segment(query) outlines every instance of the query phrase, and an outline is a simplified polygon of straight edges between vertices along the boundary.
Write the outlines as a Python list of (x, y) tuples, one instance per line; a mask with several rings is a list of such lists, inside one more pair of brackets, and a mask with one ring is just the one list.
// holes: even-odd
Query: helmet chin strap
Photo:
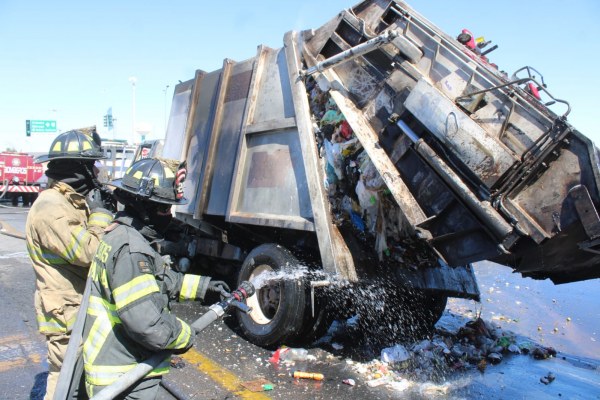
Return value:
[(143, 201), (133, 201), (125, 203), (125, 212), (140, 220), (146, 225), (150, 225), (150, 217), (148, 214), (147, 203)]
[(125, 204), (125, 212), (131, 215), (159, 233), (164, 233), (172, 218), (170, 214), (166, 215), (160, 215), (157, 204), (151, 201), (146, 201), (138, 199), (134, 196), (119, 191), (117, 198), (120, 201)]
[(92, 163), (86, 162), (82, 162), (82, 167), (84, 174), (84, 175), (90, 186), (90, 189), (98, 189), (102, 187), (102, 185), (98, 180), (96, 174), (93, 169), (93, 160), (92, 159)]

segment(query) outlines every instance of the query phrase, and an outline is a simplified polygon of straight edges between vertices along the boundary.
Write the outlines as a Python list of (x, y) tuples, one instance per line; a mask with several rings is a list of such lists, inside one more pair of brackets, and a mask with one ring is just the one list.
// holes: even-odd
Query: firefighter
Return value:
[(45, 399), (52, 399), (59, 373), (67, 347), (70, 334), (81, 300), (89, 268), (104, 229), (112, 220), (112, 209), (114, 202), (109, 195), (101, 193), (94, 166), (95, 161), (104, 158), (101, 148), (101, 141), (94, 126), (61, 133), (52, 143), (48, 154), (36, 158), (35, 163), (47, 163), (48, 189), (42, 192), (29, 211), (26, 223), (26, 235), (27, 247), (36, 275), (36, 288), (34, 302), (40, 332), (46, 336), (49, 370)]
[[(92, 263), (90, 274), (92, 285), (85, 324), (83, 351), (86, 389), (89, 396), (94, 396), (106, 386), (114, 382), (123, 374), (158, 351), (168, 349), (178, 352), (184, 352), (192, 346), (195, 333), (189, 325), (171, 313), (169, 303), (173, 300), (203, 299), (207, 291), (219, 292), (223, 289), (230, 290), (225, 282), (213, 280), (209, 277), (181, 273), (171, 269), (169, 259), (160, 255), (153, 245), (161, 241), (172, 217), (171, 206), (188, 202), (183, 196), (182, 184), (186, 174), (185, 168), (175, 161), (151, 158), (146, 158), (133, 163), (123, 177), (108, 184), (115, 187), (115, 198), (124, 205), (124, 210), (117, 213), (112, 224), (108, 227)], [(125, 393), (127, 399), (155, 399), (162, 374), (168, 372), (169, 362), (168, 358), (149, 374)]]

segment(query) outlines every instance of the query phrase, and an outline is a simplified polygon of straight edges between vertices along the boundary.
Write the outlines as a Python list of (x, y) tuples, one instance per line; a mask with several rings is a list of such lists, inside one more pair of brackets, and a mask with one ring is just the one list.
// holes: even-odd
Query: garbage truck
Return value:
[[(205, 265), (214, 273), (237, 273), (239, 282), (252, 280), (258, 290), (247, 302), (253, 312), (238, 315), (240, 328), (249, 340), (264, 347), (307, 341), (321, 334), (333, 317), (358, 314), (360, 319), (409, 329), (432, 327), (442, 314), (448, 297), (480, 299), (472, 263), (490, 259), (533, 279), (551, 279), (555, 285), (600, 277), (600, 219), (596, 208), (600, 205), (598, 151), (591, 141), (568, 122), (570, 103), (556, 96), (537, 69), (527, 65), (511, 74), (502, 70), (500, 61), (492, 62), (492, 55), (467, 38), (447, 35), (403, 1), (366, 0), (338, 14), (319, 28), (284, 34), (282, 48), (258, 47), (255, 57), (242, 61), (225, 59), (220, 69), (209, 72), (198, 69), (192, 78), (175, 86), (166, 134), (156, 155), (187, 161), (188, 174), (184, 189), (189, 202), (173, 210), (180, 229), (176, 240), (163, 243), (163, 251), (172, 255), (178, 269)], [(375, 306), (368, 308), (363, 294), (372, 294)]]

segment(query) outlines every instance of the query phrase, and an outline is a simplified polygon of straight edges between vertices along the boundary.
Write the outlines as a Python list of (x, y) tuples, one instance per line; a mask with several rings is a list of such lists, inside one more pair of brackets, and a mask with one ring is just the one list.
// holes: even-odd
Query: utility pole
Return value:
[(133, 141), (135, 144), (136, 138), (136, 106), (135, 91), (137, 79), (135, 76), (131, 76), (130, 78), (129, 76), (129, 81), (132, 85), (132, 129)]
[(167, 125), (167, 91), (169, 87), (167, 84), (164, 90), (164, 132), (166, 135)]

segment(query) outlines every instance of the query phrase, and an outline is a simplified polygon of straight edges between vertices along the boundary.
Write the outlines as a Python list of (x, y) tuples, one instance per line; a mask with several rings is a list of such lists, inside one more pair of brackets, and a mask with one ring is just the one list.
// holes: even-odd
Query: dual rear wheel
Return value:
[[(245, 260), (238, 275), (238, 285), (243, 281), (251, 281), (257, 292), (246, 301), (252, 310), (248, 315), (238, 311), (237, 316), (242, 333), (252, 343), (267, 348), (274, 348), (280, 345), (306, 345), (324, 335), (333, 319), (324, 300), (317, 298), (313, 309), (310, 293), (310, 283), (307, 275), (299, 273), (301, 266), (297, 258), (288, 250), (278, 244), (263, 244), (252, 250)], [(426, 294), (422, 292), (408, 293), (391, 289), (382, 290), (384, 303), (383, 307), (361, 307), (357, 309), (359, 317), (365, 324), (366, 335), (383, 335), (395, 340), (407, 337), (409, 333), (420, 334), (432, 328), (443, 313), (448, 297), (436, 294)], [(389, 325), (394, 328), (393, 334), (384, 332)], [(358, 303), (361, 299), (349, 299)]]

